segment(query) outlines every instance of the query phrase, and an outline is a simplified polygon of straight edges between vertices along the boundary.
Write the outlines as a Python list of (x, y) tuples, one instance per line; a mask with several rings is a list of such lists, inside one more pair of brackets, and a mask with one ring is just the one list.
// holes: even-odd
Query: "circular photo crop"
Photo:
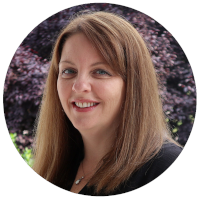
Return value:
[(151, 182), (168, 169), (181, 153), (190, 135), (194, 121), (196, 109), (196, 89), (192, 69), (184, 52), (174, 37), (160, 24), (155, 20), (141, 12), (125, 6), (106, 3), (94, 3), (75, 6), (58, 12), (42, 22), (30, 32), (17, 49), (10, 63), (7, 73), (4, 86), (4, 114), (11, 139), (21, 156), (36, 173), (51, 183), (73, 193), (92, 196), (109, 196), (121, 194), (135, 190)]

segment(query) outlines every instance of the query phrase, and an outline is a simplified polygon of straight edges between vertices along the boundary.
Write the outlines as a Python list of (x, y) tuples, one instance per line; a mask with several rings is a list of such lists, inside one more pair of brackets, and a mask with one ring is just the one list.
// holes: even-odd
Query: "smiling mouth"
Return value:
[(73, 102), (73, 104), (79, 108), (87, 108), (95, 106), (99, 104), (100, 103), (88, 102)]

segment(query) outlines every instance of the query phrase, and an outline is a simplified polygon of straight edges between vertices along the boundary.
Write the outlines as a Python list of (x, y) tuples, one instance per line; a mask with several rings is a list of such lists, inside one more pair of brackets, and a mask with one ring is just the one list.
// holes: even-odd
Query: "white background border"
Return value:
[[(77, 1), (75, 0), (70, 3), (66, 0), (58, 0), (54, 1), (42, 0), (27, 1), (23, 0), (11, 1), (5, 1), (0, 3), (1, 10), (0, 14), (1, 26), (0, 36), (1, 40), (0, 52), (1, 60), (0, 87), (1, 85), (1, 110), (0, 114), (1, 120), (1, 126), (0, 153), (1, 157), (0, 172), (0, 186), (1, 190), (0, 195), (0, 199), (14, 199), (19, 200), (28, 199), (26, 200), (44, 199), (53, 200), (58, 199), (60, 200), (70, 198), (80, 197), (85, 199), (98, 197), (83, 196), (70, 193), (55, 186), (46, 181), (39, 176), (30, 168), (25, 163), (16, 150), (9, 137), (5, 121), (3, 107), (3, 87), (6, 74), (9, 64), (17, 48), (30, 31), (41, 22), (50, 16), (64, 9), (77, 5), (87, 3), (98, 3), (98, 1)], [(132, 8), (142, 12), (148, 15), (157, 21), (167, 29), (177, 40), (183, 49), (192, 67), (195, 78), (197, 89), (199, 88), (199, 63), (200, 53), (199, 48), (200, 44), (199, 27), (199, 18), (200, 18), (198, 1), (192, 0), (188, 1), (174, 0), (163, 1), (155, 0), (128, 0), (123, 1), (115, 0), (110, 0), (108, 3), (118, 4)], [(199, 115), (197, 111), (192, 133), (188, 142), (181, 155), (170, 168), (157, 179), (149, 184), (137, 190), (117, 196), (101, 197), (99, 198), (119, 199), (123, 198), (140, 199), (166, 200), (173, 199), (197, 199), (200, 197), (199, 190), (200, 169), (199, 152), (199, 145), (200, 137), (198, 123), (199, 125)]]

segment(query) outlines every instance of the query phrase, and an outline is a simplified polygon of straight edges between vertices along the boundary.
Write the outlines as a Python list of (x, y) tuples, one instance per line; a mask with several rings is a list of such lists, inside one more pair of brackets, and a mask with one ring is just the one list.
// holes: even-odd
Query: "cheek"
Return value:
[(98, 89), (98, 92), (100, 97), (108, 107), (109, 110), (113, 109), (113, 107), (117, 107), (121, 106), (122, 103), (124, 98), (124, 84), (123, 80), (119, 79), (118, 79), (113, 81), (111, 81), (101, 85)]
[(58, 95), (60, 99), (62, 106), (64, 106), (66, 104), (69, 97), (71, 91), (70, 88), (70, 84), (68, 84), (65, 82), (61, 80), (58, 80), (57, 83), (57, 87)]

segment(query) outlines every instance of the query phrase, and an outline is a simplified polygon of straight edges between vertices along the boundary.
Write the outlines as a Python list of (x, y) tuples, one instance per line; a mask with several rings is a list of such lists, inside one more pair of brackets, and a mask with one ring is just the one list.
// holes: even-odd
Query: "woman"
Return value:
[(171, 138), (165, 120), (159, 95), (157, 77), (151, 59), (150, 54), (143, 40), (133, 26), (124, 19), (114, 14), (102, 12), (80, 14), (75, 18), (63, 29), (56, 42), (52, 56), (51, 64), (37, 124), (36, 135), (35, 161), (33, 168), (36, 172), (47, 180), (58, 186), (76, 193), (90, 195), (112, 195), (127, 192), (143, 186), (154, 179), (169, 167), (181, 152), (181, 148)]

